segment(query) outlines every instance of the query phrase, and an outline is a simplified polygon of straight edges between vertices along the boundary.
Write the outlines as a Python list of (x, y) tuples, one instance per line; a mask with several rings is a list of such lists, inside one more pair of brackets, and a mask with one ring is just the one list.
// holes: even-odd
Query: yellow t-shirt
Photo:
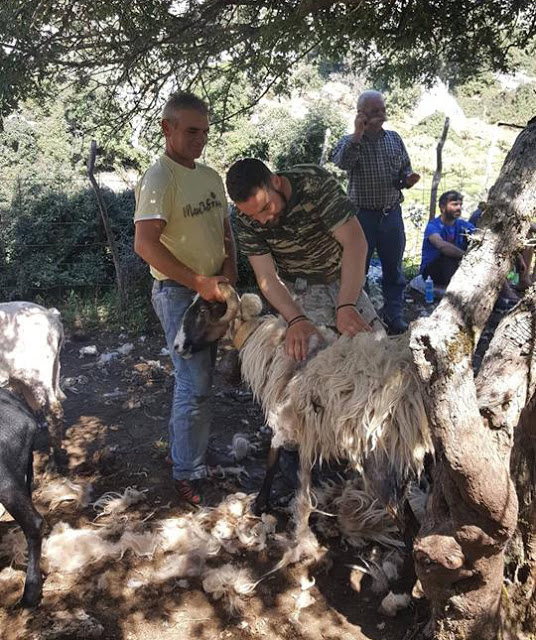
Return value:
[[(167, 221), (160, 240), (178, 260), (198, 274), (212, 276), (220, 273), (225, 256), (223, 219), (228, 215), (227, 204), (223, 184), (217, 172), (205, 165), (196, 163), (193, 170), (177, 163), (164, 154), (145, 173), (137, 185), (135, 190), (136, 206), (134, 221), (159, 219)], [(151, 273), (158, 281), (168, 278), (151, 266)]]

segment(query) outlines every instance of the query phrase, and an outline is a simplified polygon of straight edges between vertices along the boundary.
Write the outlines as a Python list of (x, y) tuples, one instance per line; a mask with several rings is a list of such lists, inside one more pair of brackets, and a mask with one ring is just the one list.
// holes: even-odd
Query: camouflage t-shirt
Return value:
[(236, 219), (237, 238), (240, 250), (247, 256), (271, 254), (281, 277), (292, 281), (297, 277), (302, 277), (312, 282), (332, 282), (339, 276), (342, 248), (331, 233), (357, 213), (355, 206), (348, 198), (339, 183), (325, 170), (315, 165), (297, 165), (289, 170), (278, 173), (290, 181), (292, 189), (291, 197), (277, 227), (269, 228), (239, 212)]

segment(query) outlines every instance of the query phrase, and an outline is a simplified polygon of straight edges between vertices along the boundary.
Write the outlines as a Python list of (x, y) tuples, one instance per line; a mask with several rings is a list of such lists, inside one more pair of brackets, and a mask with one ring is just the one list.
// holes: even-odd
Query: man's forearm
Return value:
[(461, 258), (465, 255), (465, 251), (454, 245), (446, 242), (445, 244), (440, 247), (440, 252), (448, 257)]
[(360, 146), (357, 141), (354, 141), (353, 136), (349, 136), (339, 142), (332, 154), (332, 160), (337, 167), (344, 170), (350, 170), (357, 162), (360, 155)]
[(299, 304), (295, 302), (288, 289), (278, 277), (268, 277), (263, 280), (258, 282), (260, 290), (269, 302), (285, 320), (289, 321), (296, 317), (304, 313)]
[(362, 291), (365, 281), (365, 268), (366, 258), (363, 254), (359, 255), (348, 250), (343, 250), (341, 262), (340, 289), (338, 297), (337, 306), (344, 304), (355, 303)]
[(237, 265), (235, 260), (231, 257), (227, 257), (224, 262), (222, 267), (221, 274), (226, 277), (230, 284), (234, 287), (236, 284), (238, 278)]
[(361, 293), (365, 280), (365, 273), (366, 259), (368, 248), (367, 242), (361, 226), (355, 217), (351, 217), (348, 221), (336, 229), (332, 234), (342, 247), (340, 281), (340, 289), (338, 299), (338, 305), (347, 304), (354, 304)]

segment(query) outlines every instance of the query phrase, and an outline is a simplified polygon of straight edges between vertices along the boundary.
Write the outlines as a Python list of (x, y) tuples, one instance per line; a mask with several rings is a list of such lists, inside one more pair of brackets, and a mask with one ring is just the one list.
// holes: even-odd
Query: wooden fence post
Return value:
[(320, 167), (324, 165), (328, 157), (329, 142), (331, 135), (331, 129), (328, 127), (325, 132), (324, 140), (319, 163)]
[(436, 201), (437, 197), (437, 192), (442, 173), (442, 151), (448, 132), (450, 120), (447, 116), (445, 119), (443, 131), (440, 139), (437, 145), (436, 152), (436, 168), (432, 180), (429, 215), (429, 220), (432, 220), (435, 216)]
[(90, 154), (88, 162), (88, 175), (91, 183), (96, 195), (98, 207), (105, 230), (114, 265), (121, 312), (124, 313), (127, 307), (127, 299), (126, 290), (123, 281), (121, 267), (116, 243), (112, 232), (106, 207), (103, 197), (94, 175), (94, 168), (96, 156), (96, 140), (91, 140)]

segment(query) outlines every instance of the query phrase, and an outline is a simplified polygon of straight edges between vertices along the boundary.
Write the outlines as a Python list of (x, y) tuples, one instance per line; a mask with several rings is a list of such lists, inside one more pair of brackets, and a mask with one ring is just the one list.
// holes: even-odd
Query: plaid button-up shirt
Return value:
[(379, 210), (392, 207), (404, 200), (400, 189), (405, 186), (405, 180), (412, 171), (410, 160), (402, 139), (396, 132), (382, 129), (378, 138), (369, 138), (365, 132), (360, 141), (356, 143), (352, 141), (352, 135), (346, 135), (338, 142), (332, 153), (332, 160), (340, 168), (348, 172), (348, 196), (360, 208)]

